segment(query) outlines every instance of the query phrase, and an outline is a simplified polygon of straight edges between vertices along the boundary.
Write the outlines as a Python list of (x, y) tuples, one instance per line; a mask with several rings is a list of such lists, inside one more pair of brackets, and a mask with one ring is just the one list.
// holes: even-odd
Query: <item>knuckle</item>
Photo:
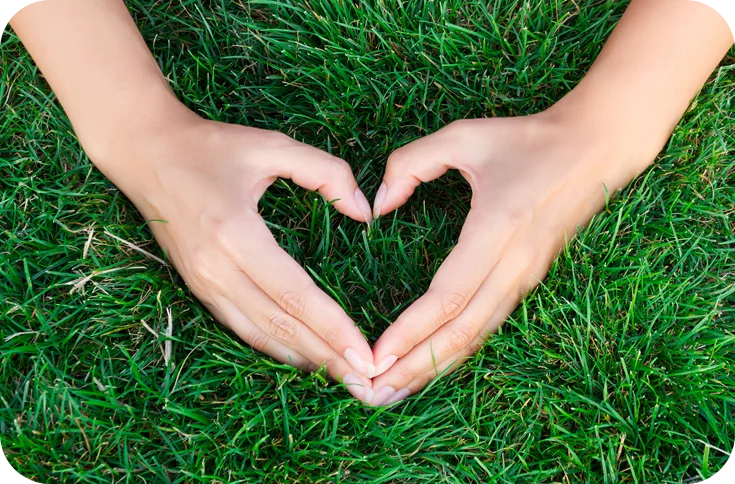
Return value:
[(279, 147), (293, 143), (295, 140), (286, 134), (278, 131), (264, 130), (259, 134), (261, 142), (274, 147)]
[(300, 367), (302, 370), (308, 373), (314, 373), (318, 371), (320, 367), (314, 363), (310, 361), (306, 361)]
[(219, 219), (212, 219), (206, 224), (210, 226), (211, 235), (215, 242), (222, 246), (227, 247), (231, 239), (231, 235), (227, 225), (223, 220)]
[(334, 342), (344, 341), (346, 339), (342, 337), (342, 333), (336, 325), (326, 325), (323, 330), (321, 336), (328, 344), (333, 345)]
[(479, 352), (482, 349), (485, 339), (481, 337), (475, 337), (470, 343), (467, 347), (468, 349), (468, 355), (472, 355)]
[(475, 133), (475, 129), (478, 124), (476, 119), (461, 119), (452, 122), (446, 126), (443, 130), (446, 135), (461, 141), (466, 139), (470, 139)]
[(412, 393), (419, 389), (423, 388), (427, 385), (437, 376), (437, 373), (433, 368), (431, 372), (423, 375), (417, 375), (414, 379), (409, 388), (412, 392)]
[(452, 122), (448, 124), (445, 128), (445, 130), (450, 131), (461, 131), (466, 129), (472, 126), (473, 124), (471, 119), (460, 119)]
[(411, 334), (403, 334), (398, 337), (398, 339), (401, 345), (405, 348), (410, 349), (415, 347), (417, 343), (417, 341), (415, 337)]
[(389, 156), (387, 162), (388, 166), (391, 166), (395, 168), (404, 165), (408, 162), (409, 154), (405, 147), (401, 147), (392, 152)]
[(352, 170), (348, 162), (341, 158), (335, 156), (329, 155), (328, 161), (332, 164), (334, 169), (338, 171), (342, 174), (348, 174), (352, 177)]
[(292, 315), (295, 319), (303, 320), (306, 315), (307, 311), (306, 299), (302, 291), (285, 289), (281, 291), (277, 294), (276, 301), (280, 307), (284, 309), (288, 314)]
[(310, 368), (309, 372), (316, 372), (323, 369), (329, 374), (335, 374), (337, 369), (339, 368), (339, 362), (340, 358), (335, 354), (322, 358), (316, 357), (316, 359), (307, 361)]
[(264, 333), (258, 329), (254, 329), (248, 333), (247, 342), (250, 346), (258, 351), (265, 353), (268, 345), (269, 337)]
[(454, 352), (458, 352), (467, 348), (472, 342), (476, 335), (471, 326), (466, 324), (460, 324), (451, 329), (449, 336), (449, 341), (450, 347)]
[(530, 205), (526, 206), (520, 206), (510, 207), (501, 212), (500, 217), (502, 224), (512, 228), (518, 228), (530, 224), (533, 219), (534, 213), (533, 208)]
[(278, 313), (267, 316), (269, 332), (274, 339), (285, 345), (290, 346), (297, 343), (296, 339), (297, 331), (297, 322), (290, 316), (283, 313)]
[(442, 296), (440, 303), (438, 314), (438, 324), (441, 325), (459, 316), (467, 303), (467, 298), (464, 293), (457, 291), (453, 292), (450, 292)]
[(216, 304), (205, 299), (196, 294), (196, 292), (192, 290), (192, 291), (201, 303), (210, 314), (218, 323), (231, 330), (232, 329), (232, 325), (223, 314), (219, 309)]
[(219, 280), (218, 271), (216, 267), (215, 259), (208, 250), (202, 246), (195, 246), (188, 257), (187, 272), (190, 276), (192, 285), (198, 288), (205, 288), (214, 284)]

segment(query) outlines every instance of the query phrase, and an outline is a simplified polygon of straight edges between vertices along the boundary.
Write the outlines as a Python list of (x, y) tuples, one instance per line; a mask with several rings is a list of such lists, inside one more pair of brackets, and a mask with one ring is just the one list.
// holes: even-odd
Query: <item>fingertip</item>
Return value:
[[(404, 320), (401, 316), (390, 324), (374, 344), (372, 349), (373, 359), (376, 369), (376, 377), (384, 373), (403, 357), (408, 354), (411, 349), (415, 347), (413, 332), (410, 327), (405, 324)], [(419, 330), (415, 326), (414, 331)]]
[(371, 360), (368, 360), (362, 356), (358, 351), (352, 348), (347, 348), (344, 352), (343, 356), (356, 372), (367, 378), (372, 378), (375, 376), (376, 368)]
[(373, 214), (374, 218), (387, 214), (400, 207), (407, 202), (421, 181), (413, 176), (406, 179), (391, 178), (386, 176), (377, 193), (374, 201), (373, 210)]
[(382, 213), (382, 209), (386, 198), (387, 192), (387, 186), (385, 182), (382, 182), (376, 194), (373, 207), (373, 217), (378, 218)]
[(365, 218), (364, 214), (353, 197), (347, 199), (337, 198), (331, 198), (325, 197), (338, 212), (347, 217), (358, 222), (364, 222)]
[(367, 223), (367, 224), (371, 224), (373, 220), (373, 215), (371, 207), (369, 201), (359, 187), (354, 191), (354, 197), (355, 203), (358, 209), (362, 215), (364, 219), (363, 221)]
[(367, 404), (371, 404), (374, 399), (374, 391), (371, 383), (369, 380), (365, 380), (358, 375), (351, 373), (346, 375), (342, 379), (342, 383), (350, 394), (357, 399)]
[(372, 398), (370, 404), (371, 406), (376, 407), (382, 406), (386, 407), (405, 399), (411, 394), (410, 390), (407, 388), (396, 390), (391, 386), (385, 386), (373, 392)]
[(410, 395), (410, 391), (407, 387), (397, 391), (388, 398), (382, 405), (384, 406), (388, 406), (406, 399)]
[(396, 390), (391, 386), (384, 386), (379, 389), (374, 391), (373, 397), (371, 401), (371, 405), (376, 407), (381, 405), (394, 394), (395, 394)]
[(397, 355), (388, 355), (380, 360), (375, 366), (375, 372), (373, 378), (381, 375), (391, 368), (395, 364), (398, 359)]

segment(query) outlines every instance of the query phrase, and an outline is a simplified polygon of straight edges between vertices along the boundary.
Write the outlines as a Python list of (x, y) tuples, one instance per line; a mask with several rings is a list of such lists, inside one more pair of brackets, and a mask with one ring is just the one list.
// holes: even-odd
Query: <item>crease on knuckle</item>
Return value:
[(449, 341), (450, 347), (455, 353), (466, 349), (477, 335), (470, 325), (466, 324), (460, 324), (452, 328), (449, 335)]
[(272, 337), (283, 344), (289, 346), (296, 344), (297, 323), (292, 317), (284, 313), (277, 313), (267, 316), (269, 331)]
[(483, 348), (486, 337), (482, 335), (479, 335), (470, 342), (467, 347), (467, 353), (469, 357), (479, 352)]
[(217, 322), (222, 325), (228, 329), (232, 330), (232, 325), (225, 317), (223, 313), (219, 308), (216, 303), (208, 300), (198, 294), (193, 289), (192, 292), (197, 298), (204, 307)]
[(427, 385), (435, 378), (441, 373), (441, 371), (437, 373), (434, 368), (430, 372), (423, 375), (417, 376), (414, 379), (408, 387), (412, 394), (415, 393)]
[(454, 319), (460, 315), (467, 303), (467, 298), (463, 292), (457, 291), (445, 293), (441, 298), (438, 315), (437, 326), (440, 326), (449, 321)]
[(411, 332), (405, 333), (397, 337), (402, 347), (407, 348), (406, 352), (415, 347), (418, 343), (416, 339)]
[(265, 353), (267, 349), (270, 338), (265, 333), (260, 330), (256, 328), (249, 332), (246, 340), (249, 345), (256, 350)]
[(325, 168), (328, 168), (328, 176), (318, 188), (320, 190), (331, 183), (339, 183), (340, 185), (349, 186), (354, 182), (354, 175), (348, 162), (336, 156), (330, 155), (326, 155), (325, 159)]
[(279, 292), (276, 298), (277, 304), (285, 311), (296, 319), (303, 320), (307, 315), (307, 310), (306, 299), (303, 292), (299, 290), (292, 290), (286, 289)]

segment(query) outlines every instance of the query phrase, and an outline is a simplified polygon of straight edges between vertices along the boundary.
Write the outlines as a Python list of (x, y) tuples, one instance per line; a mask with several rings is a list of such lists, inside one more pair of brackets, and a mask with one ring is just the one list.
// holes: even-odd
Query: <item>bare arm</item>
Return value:
[(278, 133), (208, 121), (197, 116), (176, 99), (121, 0), (52, 0), (33, 4), (22, 11), (10, 22), (57, 94), (90, 158), (136, 205), (147, 219), (167, 222), (150, 224), (152, 231), (192, 291), (220, 321), (254, 347), (283, 362), (310, 370), (326, 364), (331, 375), (344, 381), (354, 396), (368, 401), (371, 396), (372, 352), (364, 336), (342, 308), (316, 286), (304, 270), (279, 247), (258, 213), (257, 204), (265, 189), (279, 177), (288, 178), (306, 188), (320, 191), (340, 212), (361, 222), (371, 220), (370, 205), (358, 187), (349, 166), (344, 161)]
[(717, 12), (702, 4), (686, 0), (633, 0), (599, 56), (581, 83), (550, 110), (580, 127), (587, 125), (597, 137), (607, 136), (637, 152), (641, 165), (635, 165), (639, 169), (649, 165), (664, 144), (691, 102), (733, 43), (733, 36), (727, 24)]
[(54, 91), (70, 119), (83, 146), (97, 163), (103, 161), (108, 154), (130, 142), (152, 134), (154, 129), (164, 129), (169, 117), (193, 118), (193, 114), (178, 101), (169, 88), (166, 80), (152, 56), (122, 0), (52, 0), (32, 4), (21, 11), (11, 21), (12, 27), (34, 59)]
[(725, 21), (709, 7), (687, 0), (633, 0), (596, 62), (578, 86), (545, 113), (519, 118), (462, 120), (398, 150), (390, 158), (374, 207), (376, 217), (403, 205), (418, 184), (438, 178), (450, 168), (458, 168), (472, 185), (473, 203), (458, 243), (436, 274), (427, 293), (398, 317), (374, 346), (375, 362), (381, 370), (398, 359), (391, 369), (374, 380), (375, 404), (391, 403), (419, 390), (446, 368), (452, 368), (479, 349), (487, 335), (498, 328), (517, 305), (525, 291), (539, 283), (566, 240), (604, 206), (606, 189), (614, 193), (650, 165), (696, 94), (733, 43), (733, 37)]

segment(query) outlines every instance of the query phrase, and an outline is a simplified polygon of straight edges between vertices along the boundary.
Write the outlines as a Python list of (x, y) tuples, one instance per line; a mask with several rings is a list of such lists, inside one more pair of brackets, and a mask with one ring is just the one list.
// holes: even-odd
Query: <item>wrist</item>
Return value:
[(137, 114), (124, 116), (120, 113), (108, 122), (89, 130), (78, 132), (79, 140), (90, 159), (102, 173), (135, 202), (144, 192), (149, 179), (155, 172), (155, 164), (159, 162), (161, 157), (183, 146), (205, 121), (186, 107), (171, 94), (171, 99), (160, 99), (156, 101), (143, 103), (135, 109), (130, 109)]
[(619, 180), (623, 186), (647, 168), (654, 160), (664, 145), (670, 131), (657, 126), (643, 126), (633, 121), (622, 111), (602, 110), (596, 105), (585, 102), (582, 96), (575, 96), (574, 91), (540, 114), (546, 123), (553, 125), (560, 136), (573, 143), (583, 145), (600, 163), (601, 174), (607, 179)]
[(93, 123), (74, 127), (80, 142), (91, 161), (104, 173), (122, 171), (135, 168), (131, 163), (131, 159), (126, 157), (151, 145), (155, 145), (168, 138), (170, 134), (201, 119), (178, 100), (166, 85), (162, 92), (148, 93), (137, 98), (134, 103), (126, 104), (125, 109), (111, 110), (106, 113), (104, 119), (95, 119)]

